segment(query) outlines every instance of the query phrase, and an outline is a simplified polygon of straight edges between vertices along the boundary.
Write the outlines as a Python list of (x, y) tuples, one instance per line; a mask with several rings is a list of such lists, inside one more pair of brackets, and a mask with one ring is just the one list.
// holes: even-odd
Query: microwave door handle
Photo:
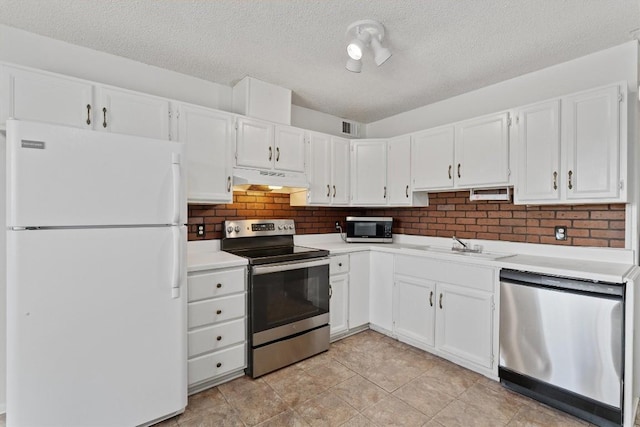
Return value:
[(260, 275), (301, 269), (319, 266), (328, 265), (330, 262), (328, 258), (323, 258), (323, 259), (311, 261), (292, 262), (288, 262), (266, 265), (268, 266), (257, 266), (252, 268), (252, 276)]

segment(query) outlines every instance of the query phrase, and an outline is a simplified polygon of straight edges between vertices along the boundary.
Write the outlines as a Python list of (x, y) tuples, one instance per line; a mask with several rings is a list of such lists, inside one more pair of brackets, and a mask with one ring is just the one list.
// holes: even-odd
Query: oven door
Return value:
[(250, 304), (252, 343), (254, 347), (315, 328), (327, 324), (329, 319), (329, 258), (323, 258), (310, 261), (291, 262), (252, 267)]

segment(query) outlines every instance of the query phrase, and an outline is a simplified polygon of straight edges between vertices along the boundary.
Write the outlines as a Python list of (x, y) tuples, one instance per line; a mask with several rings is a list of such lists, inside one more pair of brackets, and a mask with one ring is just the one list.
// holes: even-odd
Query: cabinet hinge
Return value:
[(168, 114), (169, 119), (173, 118), (172, 117), (172, 111), (170, 110), (169, 109)]
[(495, 303), (492, 299), (491, 304), (491, 310), (494, 311), (495, 311)]
[(180, 111), (179, 109), (176, 113), (176, 118), (179, 119), (180, 117)]
[(618, 96), (618, 102), (622, 102), (624, 98), (623, 94), (621, 93), (619, 93)]
[(621, 181), (619, 181), (619, 188), (621, 191), (624, 187), (624, 183), (621, 179)]
[(236, 119), (234, 119), (234, 127), (237, 132), (238, 129), (238, 120)]
[(511, 126), (512, 122), (511, 117), (508, 117), (507, 120), (507, 126)]
[(490, 357), (491, 365), (493, 367), (495, 362), (495, 358), (494, 354), (491, 354), (491, 359)]
[(508, 167), (507, 172), (508, 176), (511, 176), (511, 169), (509, 168)]
[(519, 124), (519, 115), (516, 115), (516, 124)]

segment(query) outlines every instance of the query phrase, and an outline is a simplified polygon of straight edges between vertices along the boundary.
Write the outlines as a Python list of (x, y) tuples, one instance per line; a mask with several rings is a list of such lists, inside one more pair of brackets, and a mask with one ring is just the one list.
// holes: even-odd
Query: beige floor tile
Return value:
[(424, 425), (423, 427), (444, 427), (443, 425), (432, 419), (433, 420), (431, 420), (425, 424)]
[(302, 361), (295, 364), (295, 366), (301, 369), (306, 370), (312, 369), (334, 361), (333, 354), (333, 349), (330, 350), (312, 357), (306, 359)]
[(458, 427), (462, 426), (469, 427), (494, 427), (505, 426), (508, 422), (497, 419), (481, 411), (481, 409), (472, 405), (466, 403), (459, 400), (455, 400), (436, 415), (434, 420), (446, 427)]
[(234, 393), (229, 397), (226, 396), (229, 404), (234, 408), (243, 422), (248, 425), (252, 426), (269, 419), (287, 410), (288, 406), (276, 393), (270, 386), (265, 383), (261, 383), (259, 387), (252, 387), (242, 393)]
[(362, 412), (365, 417), (371, 420), (375, 423), (382, 426), (421, 426), (427, 422), (429, 418), (420, 412), (394, 396), (390, 395), (380, 401)]
[(579, 420), (561, 412), (552, 409), (542, 405), (537, 404), (536, 406), (522, 406), (508, 424), (509, 427), (580, 427), (588, 425), (585, 421)]
[(179, 419), (176, 425), (180, 427), (244, 427), (244, 424), (236, 414), (232, 413), (213, 413), (209, 412), (196, 417), (184, 420)]
[(524, 399), (511, 393), (506, 390), (493, 388), (476, 383), (459, 396), (459, 399), (464, 402), (482, 408), (483, 411), (498, 419), (508, 422), (524, 404)]
[(309, 425), (298, 413), (292, 410), (288, 410), (258, 425), (260, 427), (308, 427)]
[(189, 397), (187, 406), (184, 413), (174, 418), (179, 422), (183, 423), (192, 418), (199, 418), (208, 413), (215, 413), (219, 414), (230, 413), (235, 415), (235, 411), (230, 407), (218, 388), (212, 388), (196, 394)]
[(326, 364), (315, 367), (306, 371), (305, 372), (312, 377), (315, 381), (323, 386), (323, 387), (328, 388), (340, 383), (356, 375), (357, 374), (337, 361), (333, 360)]
[(463, 393), (480, 379), (481, 375), (458, 366), (450, 362), (438, 358), (432, 368), (426, 371), (424, 375), (430, 378), (433, 386), (446, 393), (457, 397)]
[(361, 411), (376, 403), (388, 395), (388, 393), (378, 386), (358, 375), (357, 375), (337, 385), (331, 389), (334, 392), (346, 402), (357, 410)]
[[(177, 427), (179, 426), (178, 421), (177, 422), (178, 417), (174, 417), (153, 425), (155, 427)], [(3, 426), (5, 425), (0, 422), (0, 426), (5, 427)]]
[(381, 387), (388, 392), (392, 392), (399, 388), (405, 384), (423, 374), (424, 370), (419, 366), (412, 366), (405, 360), (398, 356), (388, 358), (369, 371), (361, 374), (364, 377)]
[(339, 426), (354, 417), (358, 415), (357, 411), (334, 393), (331, 390), (326, 392), (298, 405), (295, 409), (303, 418), (308, 423), (312, 426)]
[(358, 415), (352, 418), (346, 422), (341, 425), (341, 427), (369, 427), (378, 426), (370, 420), (365, 417), (361, 414), (358, 414)]
[(430, 377), (421, 376), (404, 385), (393, 393), (393, 395), (407, 403), (429, 417), (432, 417), (452, 402), (456, 398), (432, 386)]
[(220, 385), (216, 388), (223, 394), (226, 399), (233, 398), (241, 395), (246, 392), (252, 390), (260, 389), (266, 384), (262, 378), (257, 379), (253, 379), (247, 375), (241, 377)]
[(288, 406), (293, 407), (311, 398), (316, 396), (324, 391), (328, 388), (319, 382), (306, 371), (299, 369), (296, 371), (290, 370), (288, 375), (277, 378), (277, 382), (270, 378), (265, 379), (277, 394), (286, 402)]

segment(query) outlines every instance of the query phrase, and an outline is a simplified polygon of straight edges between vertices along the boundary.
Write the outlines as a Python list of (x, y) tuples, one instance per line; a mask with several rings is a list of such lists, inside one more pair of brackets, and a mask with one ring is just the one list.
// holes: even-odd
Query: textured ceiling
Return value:
[[(0, 23), (230, 86), (246, 75), (292, 89), (294, 104), (365, 123), (390, 116), (631, 40), (630, 32), (640, 27), (640, 0), (259, 0), (0, 0)], [(375, 18), (386, 26), (387, 36), (384, 44), (394, 52), (392, 58), (378, 69), (369, 54), (364, 59), (362, 74), (354, 74), (345, 69), (346, 28), (352, 21)]]

